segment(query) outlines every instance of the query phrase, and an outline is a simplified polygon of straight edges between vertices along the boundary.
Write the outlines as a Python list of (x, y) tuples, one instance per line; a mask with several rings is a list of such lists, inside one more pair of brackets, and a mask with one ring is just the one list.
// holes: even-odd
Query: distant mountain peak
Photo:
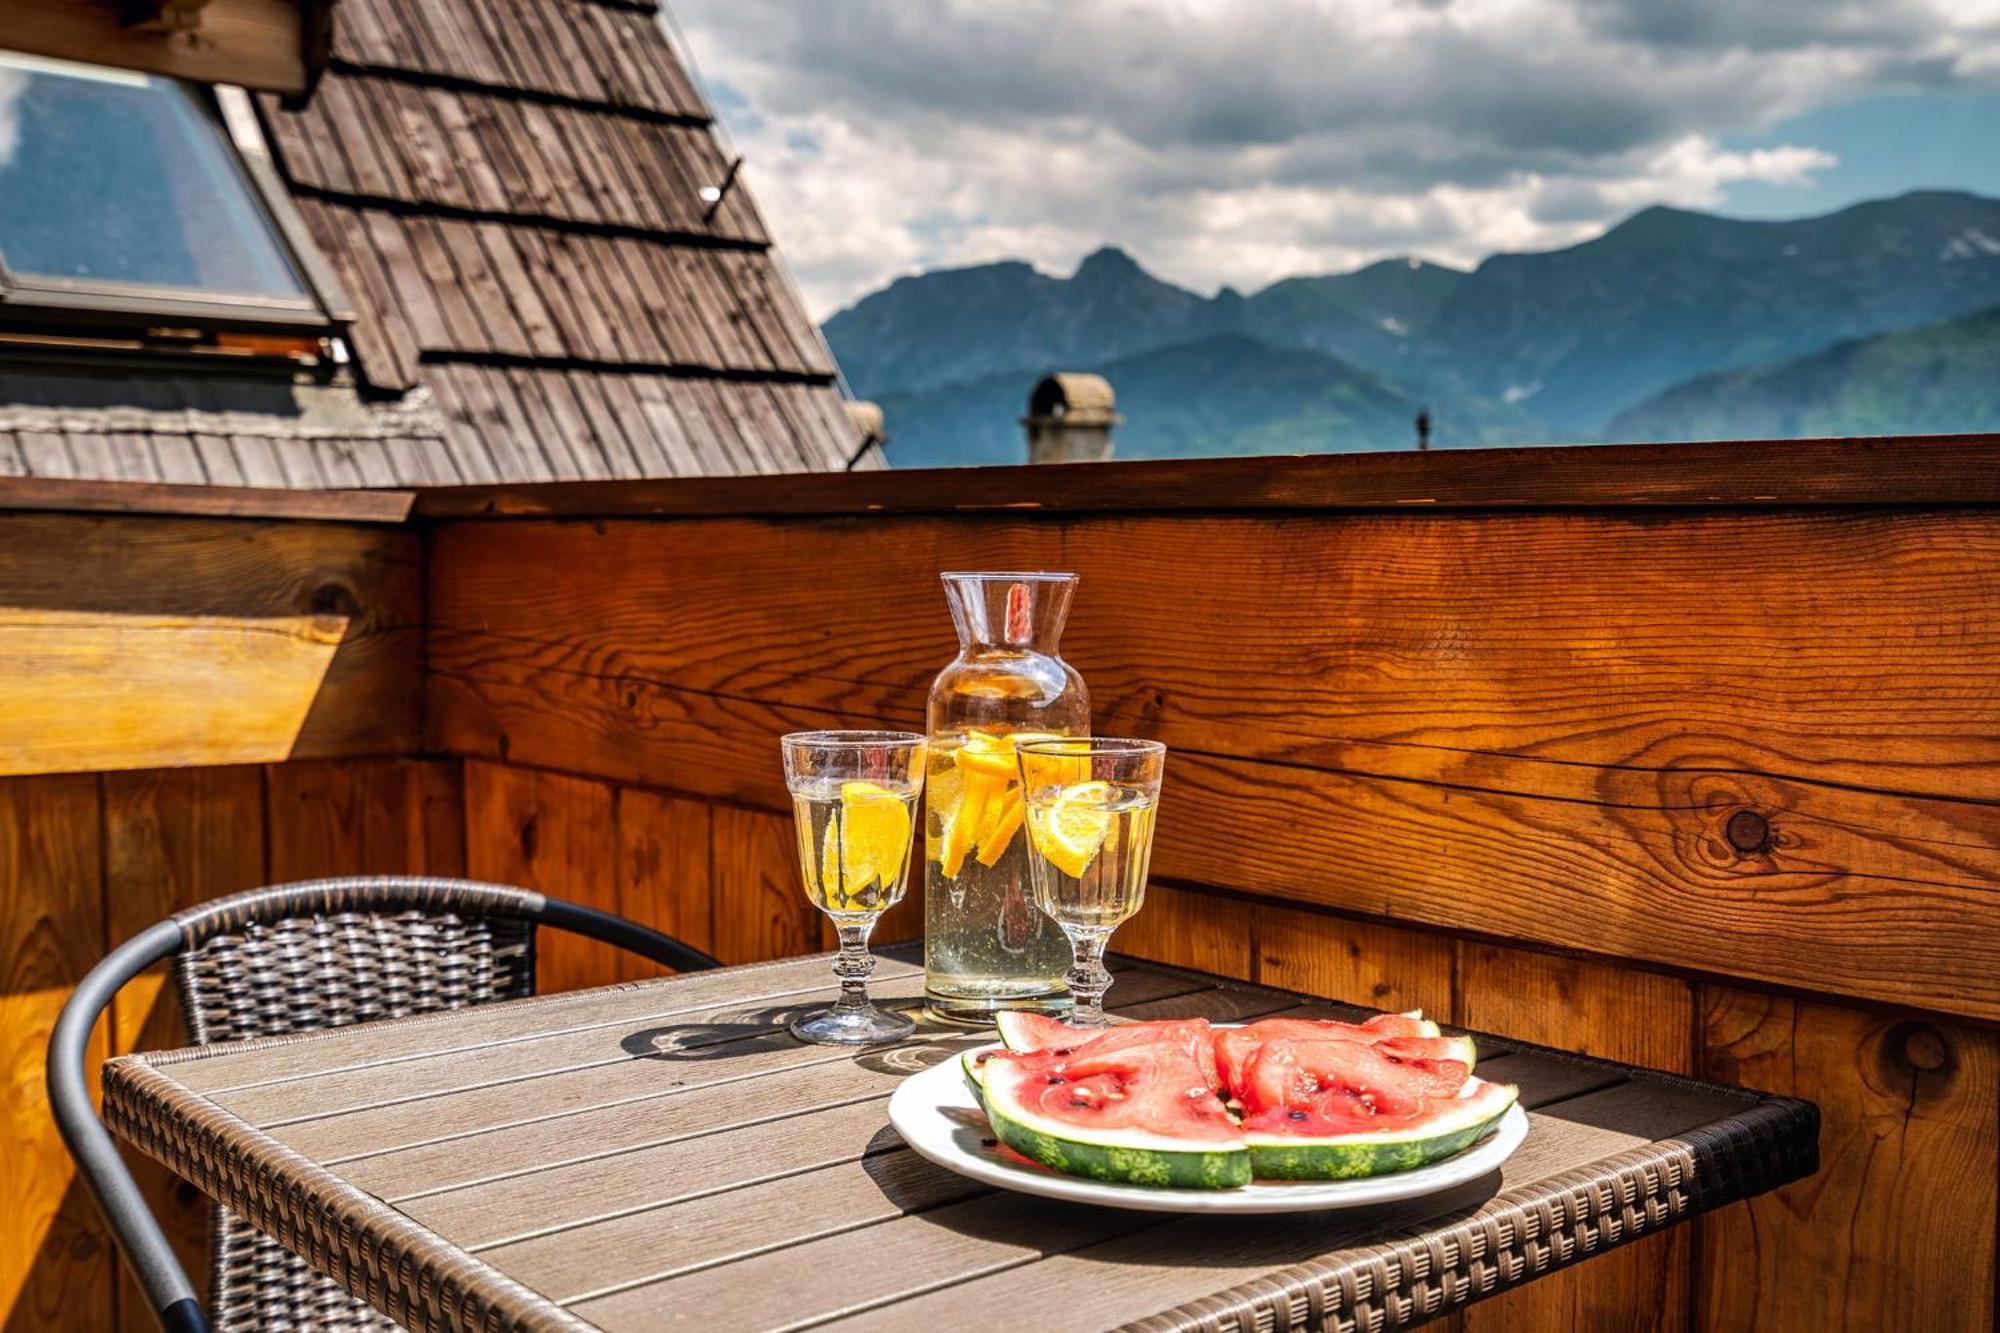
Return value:
[(1082, 260), (1072, 276), (1072, 280), (1103, 280), (1109, 278), (1120, 278), (1149, 276), (1133, 257), (1117, 246), (1106, 244), (1093, 251)]

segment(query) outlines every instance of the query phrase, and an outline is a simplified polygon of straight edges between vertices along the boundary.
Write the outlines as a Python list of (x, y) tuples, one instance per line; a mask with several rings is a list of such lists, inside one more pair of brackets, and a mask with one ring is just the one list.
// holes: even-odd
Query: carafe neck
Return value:
[(947, 572), (941, 576), (963, 655), (994, 650), (1036, 653), (1052, 657), (1059, 655), (1060, 639), (1078, 579), (1074, 574), (1037, 572)]

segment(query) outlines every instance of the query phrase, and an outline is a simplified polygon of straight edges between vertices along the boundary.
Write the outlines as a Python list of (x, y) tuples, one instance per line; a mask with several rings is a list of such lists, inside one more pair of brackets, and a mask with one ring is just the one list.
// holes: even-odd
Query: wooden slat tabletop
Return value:
[[(106, 1065), (106, 1116), (116, 1130), (409, 1327), (421, 1329), (1003, 1329), (1040, 1310), (1060, 1328), (1226, 1329), (1403, 1327), (1716, 1206), (1813, 1171), (1818, 1117), (1813, 1106), (1481, 1037), (1481, 1074), (1520, 1085), (1532, 1128), (1524, 1146), (1490, 1178), (1423, 1200), (1345, 1212), (1229, 1220), (1094, 1208), (996, 1191), (917, 1158), (887, 1124), (886, 1100), (902, 1078), (992, 1037), (926, 1028), (906, 1043), (859, 1053), (801, 1044), (784, 1033), (786, 1020), (832, 994), (828, 959), (818, 956), (281, 1039), (120, 1058)], [(1183, 970), (1121, 963), (1111, 1007), (1130, 1018), (1203, 1015), (1221, 1023), (1280, 1013), (1353, 1015), (1354, 1009)], [(887, 950), (877, 974), (879, 996), (914, 1002), (922, 973), (906, 950)]]

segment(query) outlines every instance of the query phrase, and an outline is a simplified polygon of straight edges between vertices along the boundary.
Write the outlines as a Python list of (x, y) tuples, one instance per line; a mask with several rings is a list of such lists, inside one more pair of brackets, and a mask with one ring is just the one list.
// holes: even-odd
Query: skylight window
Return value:
[(175, 80), (0, 52), (0, 312), (12, 317), (33, 310), (234, 324), (325, 325), (327, 315), (298, 252), (304, 240), (274, 219), (271, 194), (259, 186), (207, 97)]

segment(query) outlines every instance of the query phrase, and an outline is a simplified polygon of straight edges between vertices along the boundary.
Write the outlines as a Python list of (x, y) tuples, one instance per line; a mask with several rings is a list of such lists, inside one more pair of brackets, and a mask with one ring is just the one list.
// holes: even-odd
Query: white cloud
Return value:
[(18, 149), (20, 134), (20, 102), (28, 87), (29, 77), (25, 71), (0, 67), (0, 170), (11, 164)]
[(1834, 160), (1810, 143), (1734, 151), (1728, 137), (1758, 133), (1814, 107), (1879, 91), (2000, 83), (2000, 0), (1293, 0), (838, 0), (677, 0), (675, 12), (747, 161), (748, 179), (820, 316), (905, 271), (1016, 256), (1058, 271), (1110, 240), (1164, 276), (1199, 288), (1255, 286), (1286, 274), (1339, 269), (1397, 252), (1468, 264), (1493, 251), (1570, 244), (1650, 202), (1710, 208), (1733, 183), (1803, 184)]

